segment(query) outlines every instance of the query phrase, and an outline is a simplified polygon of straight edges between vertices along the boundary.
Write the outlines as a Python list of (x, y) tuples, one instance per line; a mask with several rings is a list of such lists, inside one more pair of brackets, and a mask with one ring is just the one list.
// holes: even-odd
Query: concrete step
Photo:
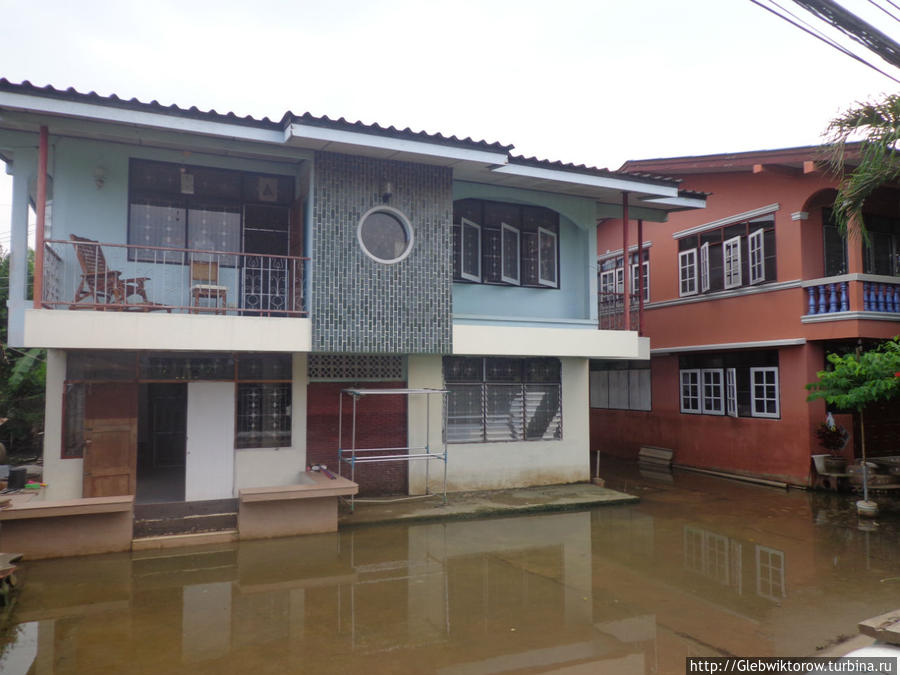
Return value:
[(194, 501), (186, 501), (151, 503), (137, 503), (134, 507), (135, 520), (171, 518), (179, 518), (198, 515), (206, 515), (222, 513), (236, 513), (238, 508), (238, 499), (234, 498), (225, 499)]
[(194, 516), (189, 516), (182, 518), (173, 518), (138, 520), (134, 521), (133, 538), (139, 538), (179, 534), (187, 534), (205, 532), (211, 532), (234, 529), (237, 527), (237, 513), (223, 513)]
[(135, 505), (135, 513), (133, 538), (141, 538), (232, 530), (237, 527), (237, 518), (238, 500), (233, 499), (187, 502), (177, 502)]

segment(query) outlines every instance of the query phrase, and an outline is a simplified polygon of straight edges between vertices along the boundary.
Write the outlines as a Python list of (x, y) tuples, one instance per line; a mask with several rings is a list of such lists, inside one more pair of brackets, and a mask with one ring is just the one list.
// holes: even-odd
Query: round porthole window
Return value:
[(362, 249), (369, 257), (378, 262), (388, 264), (396, 263), (402, 260), (410, 253), (413, 243), (413, 232), (408, 220), (400, 211), (391, 207), (383, 206), (376, 206), (365, 213), (360, 220), (357, 232), (358, 239)]

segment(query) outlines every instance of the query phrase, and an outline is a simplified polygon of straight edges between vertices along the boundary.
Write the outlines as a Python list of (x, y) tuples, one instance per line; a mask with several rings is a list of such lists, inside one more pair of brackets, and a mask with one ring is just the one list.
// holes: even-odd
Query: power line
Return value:
[(875, 27), (868, 23), (833, 0), (794, 0), (794, 2), (840, 31), (845, 35), (867, 48), (895, 67), (900, 68), (900, 44)]
[[(786, 16), (767, 6), (759, 0), (749, 0), (754, 4), (762, 8), (794, 26), (834, 48), (846, 55), (869, 67), (900, 85), (900, 80), (887, 73), (868, 61), (838, 43), (832, 39), (820, 34), (816, 31), (810, 29)], [(801, 0), (795, 0), (795, 2), (801, 2)]]
[(883, 12), (896, 21), (900, 22), (900, 18), (899, 18), (873, 0), (868, 0), (868, 2)]

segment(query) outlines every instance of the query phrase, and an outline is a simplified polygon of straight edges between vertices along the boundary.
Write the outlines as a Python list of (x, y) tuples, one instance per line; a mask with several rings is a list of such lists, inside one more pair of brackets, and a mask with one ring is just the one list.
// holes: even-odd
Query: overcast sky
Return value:
[[(213, 2), (50, 0), (40, 3), (0, 0), (0, 77), (108, 95), (279, 119), (286, 109), (512, 144), (523, 155), (614, 168), (627, 160), (817, 144), (830, 118), (850, 104), (897, 88), (896, 83), (828, 47), (746, 0), (544, 0), (428, 2), (424, 0), (217, 1)], [(864, 0), (840, 1), (897, 39), (900, 24)], [(0, 245), (7, 245), (10, 180), (0, 176)], [(810, 16), (788, 0), (781, 4), (804, 17)], [(866, 56), (887, 69), (876, 55)]]

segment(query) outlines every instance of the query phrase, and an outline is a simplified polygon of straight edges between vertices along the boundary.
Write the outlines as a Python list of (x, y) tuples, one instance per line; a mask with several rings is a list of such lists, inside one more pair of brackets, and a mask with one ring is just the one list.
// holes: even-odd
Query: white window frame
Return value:
[(700, 290), (704, 293), (710, 290), (709, 254), (709, 241), (700, 246), (700, 266), (699, 270), (700, 282)]
[(742, 284), (741, 236), (740, 235), (724, 241), (723, 246), (723, 276), (725, 289), (740, 287)]
[[(481, 269), (482, 263), (482, 235), (481, 226), (476, 223), (465, 218), (461, 218), (460, 233), (459, 255), (460, 263), (460, 272), (461, 278), (471, 281), (480, 283), (482, 279)], [(477, 274), (474, 275), (466, 272), (465, 257), (466, 227), (474, 228), (477, 232)]]
[[(785, 560), (784, 553), (778, 550), (759, 545), (755, 545), (756, 571), (756, 591), (758, 596), (778, 602), (786, 597), (785, 580)], [(763, 562), (763, 552), (767, 556), (767, 560)], [(777, 566), (774, 562), (778, 561)], [(774, 593), (768, 591), (775, 591)]]
[(725, 371), (725, 387), (726, 409), (726, 414), (731, 417), (738, 417), (737, 396), (736, 368), (727, 368)]
[(697, 248), (691, 249), (679, 252), (679, 296), (683, 297), (697, 294)]
[(616, 269), (611, 269), (613, 270), (602, 271), (600, 275), (600, 293), (616, 293)]
[[(725, 379), (723, 369), (719, 368), (713, 369), (702, 369), (700, 381), (701, 385), (700, 394), (702, 413), (712, 415), (725, 415), (725, 409), (724, 401)], [(708, 386), (717, 389), (717, 393), (713, 396), (708, 397), (706, 391)], [(714, 405), (707, 406), (707, 399), (710, 398), (715, 401)], [(717, 382), (713, 382), (707, 378), (716, 377)]]
[[(639, 264), (644, 270), (645, 281), (644, 288), (644, 302), (650, 302), (650, 294), (649, 290), (650, 284), (650, 273), (649, 260), (646, 260)], [(631, 269), (632, 293), (634, 297), (637, 297), (639, 290), (639, 280), (638, 271), (639, 263), (631, 263)]]
[[(521, 275), (521, 237), (519, 229), (504, 222), (501, 223), (500, 260), (501, 280), (505, 283), (516, 285), (520, 285)], [(506, 258), (505, 254), (506, 240), (505, 232), (509, 231), (515, 235), (516, 247), (516, 277), (507, 276), (505, 266)]]
[[(541, 286), (558, 287), (559, 281), (558, 254), (558, 238), (556, 232), (538, 226), (538, 281)], [(541, 276), (542, 270), (542, 256), (543, 248), (541, 241), (543, 236), (552, 237), (553, 243), (553, 249), (552, 260), (555, 273), (555, 279), (546, 279)]]
[[(780, 396), (778, 367), (750, 367), (751, 416), (762, 418), (780, 418)], [(761, 412), (757, 412), (757, 403), (772, 400), (764, 396), (759, 398), (757, 395), (757, 374), (768, 374), (770, 373), (774, 375), (774, 379), (775, 397), (774, 396), (775, 409), (775, 413)], [(770, 385), (763, 383), (761, 386), (765, 387)]]
[(764, 229), (761, 228), (751, 233), (748, 237), (749, 275), (749, 284), (756, 284), (765, 281), (764, 235)]
[[(679, 388), (680, 412), (688, 414), (702, 414), (702, 400), (701, 369), (683, 369), (679, 371)], [(686, 382), (686, 378), (693, 379), (693, 382), (687, 382), (688, 386), (696, 387), (696, 407), (689, 405), (685, 405), (684, 389)]]

